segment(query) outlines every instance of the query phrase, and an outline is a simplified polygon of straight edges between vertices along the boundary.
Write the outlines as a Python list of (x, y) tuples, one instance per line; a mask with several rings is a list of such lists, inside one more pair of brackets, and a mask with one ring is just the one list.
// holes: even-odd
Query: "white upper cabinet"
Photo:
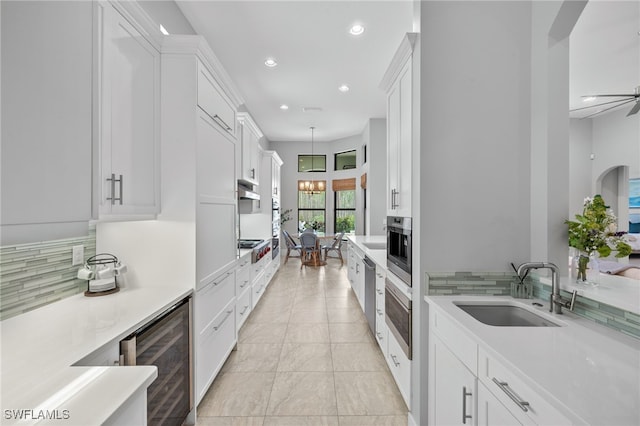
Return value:
[(259, 141), (263, 135), (259, 128), (248, 113), (238, 113), (238, 120), (240, 124), (241, 140), (241, 161), (240, 174), (237, 178), (253, 185), (259, 185), (260, 169), (260, 164), (262, 159)]
[(278, 154), (274, 152), (272, 156), (271, 169), (272, 167), (272, 182), (271, 186), (272, 192), (272, 197), (279, 200), (281, 196), (281, 168), (283, 163)]
[(380, 87), (387, 92), (387, 214), (393, 216), (412, 217), (411, 205), (412, 191), (412, 136), (413, 131), (412, 120), (413, 110), (412, 55), (416, 34), (409, 32), (403, 40), (386, 73)]
[(110, 5), (99, 3), (98, 26), (102, 28), (98, 36), (98, 52), (99, 110), (98, 123), (100, 144), (99, 155), (99, 218), (109, 218), (123, 216), (128, 219), (141, 215), (145, 218), (152, 217), (159, 212), (159, 124), (160, 102), (160, 53), (135, 26)]
[(225, 98), (224, 93), (211, 74), (202, 63), (198, 63), (198, 76), (197, 81), (198, 91), (197, 100), (198, 106), (212, 118), (214, 122), (226, 132), (235, 136), (235, 129), (236, 113), (235, 109)]
[(1, 191), (2, 245), (7, 245), (86, 235), (88, 222), (92, 214), (92, 146), (92, 26), (93, 7), (90, 2), (2, 2), (2, 51), (2, 120)]

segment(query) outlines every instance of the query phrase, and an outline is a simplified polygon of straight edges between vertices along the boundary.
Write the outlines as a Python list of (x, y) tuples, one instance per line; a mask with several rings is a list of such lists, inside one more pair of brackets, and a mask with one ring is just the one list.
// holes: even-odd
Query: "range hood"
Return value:
[(254, 191), (252, 186), (248, 186), (238, 181), (238, 200), (245, 200), (260, 201), (260, 194)]

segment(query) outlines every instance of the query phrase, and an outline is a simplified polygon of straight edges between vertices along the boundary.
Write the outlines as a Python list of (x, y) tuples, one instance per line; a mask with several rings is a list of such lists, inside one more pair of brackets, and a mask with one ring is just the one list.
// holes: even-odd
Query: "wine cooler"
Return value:
[(191, 351), (191, 298), (189, 297), (174, 305), (154, 320), (142, 327), (120, 342), (121, 365), (155, 365), (158, 369), (158, 378), (147, 388), (147, 425), (181, 425), (193, 407)]

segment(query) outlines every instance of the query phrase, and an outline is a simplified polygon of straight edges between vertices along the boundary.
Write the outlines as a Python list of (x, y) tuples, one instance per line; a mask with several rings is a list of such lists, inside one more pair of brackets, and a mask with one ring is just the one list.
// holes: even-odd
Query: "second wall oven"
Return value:
[(392, 282), (387, 278), (385, 284), (385, 321), (390, 331), (394, 336), (409, 360), (412, 360), (412, 300), (404, 293)]

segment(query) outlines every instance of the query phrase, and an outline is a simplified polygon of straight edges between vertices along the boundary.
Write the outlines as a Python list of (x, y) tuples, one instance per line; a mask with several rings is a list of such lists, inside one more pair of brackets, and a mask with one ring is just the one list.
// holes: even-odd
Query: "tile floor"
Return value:
[(197, 425), (260, 426), (288, 425), (293, 426), (314, 425), (339, 426), (374, 425), (407, 426), (407, 408), (399, 392), (347, 279), (347, 265), (341, 267), (339, 260), (329, 259), (327, 267), (300, 267), (299, 259), (291, 257), (286, 265), (282, 265), (257, 306), (239, 332), (237, 350), (233, 352), (198, 407)]

